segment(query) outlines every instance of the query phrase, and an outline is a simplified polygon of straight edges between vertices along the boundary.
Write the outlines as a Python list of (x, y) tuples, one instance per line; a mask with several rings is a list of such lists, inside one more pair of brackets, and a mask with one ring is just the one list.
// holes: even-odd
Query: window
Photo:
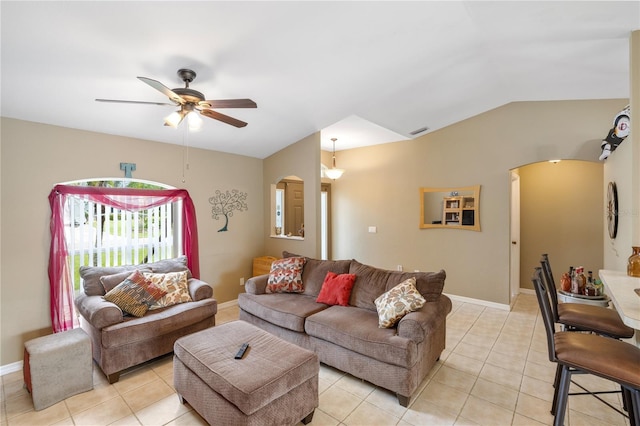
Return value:
[[(73, 197), (67, 197), (64, 207), (64, 227), (73, 287), (76, 292), (81, 290), (79, 272), (80, 266), (115, 266), (145, 263), (175, 257), (181, 254), (180, 245), (176, 241), (180, 241), (181, 200), (138, 211), (131, 211), (94, 201), (84, 193)], [(170, 189), (165, 185), (132, 180), (116, 181), (82, 181), (69, 183), (74, 186), (115, 188), (119, 187), (143, 189)]]
[(143, 263), (175, 257), (182, 254), (187, 255), (189, 268), (194, 276), (199, 277), (197, 246), (197, 235), (194, 206), (186, 190), (168, 188), (161, 184), (130, 179), (116, 181), (110, 180), (77, 181), (55, 187), (49, 197), (52, 212), (51, 229), (52, 233), (49, 267), (49, 274), (51, 289), (51, 314), (55, 332), (73, 328), (73, 294), (80, 289), (79, 267), (84, 266), (114, 266)]

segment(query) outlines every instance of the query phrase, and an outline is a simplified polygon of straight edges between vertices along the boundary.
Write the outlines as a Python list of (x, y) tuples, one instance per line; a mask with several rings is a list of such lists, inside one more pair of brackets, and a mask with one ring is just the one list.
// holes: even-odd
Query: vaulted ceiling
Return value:
[[(412, 131), (429, 127), (419, 136), (513, 101), (619, 98), (629, 97), (629, 33), (640, 28), (640, 2), (634, 1), (512, 1), (310, 2), (106, 1), (1, 1), (1, 116), (79, 129), (195, 147), (264, 158), (314, 132), (322, 131), (322, 149), (331, 150), (331, 137), (338, 138), (336, 150), (413, 138)], [(249, 123), (240, 129), (203, 116), (204, 126), (199, 132), (187, 133), (184, 123), (177, 130), (163, 125), (163, 118), (175, 110), (175, 106), (95, 102), (100, 98), (168, 103), (166, 96), (136, 78), (141, 75), (161, 82), (169, 88), (185, 87), (176, 74), (178, 68), (192, 68), (198, 75), (189, 87), (204, 93), (206, 99), (252, 98), (259, 106), (255, 109), (222, 109), (216, 110)]]

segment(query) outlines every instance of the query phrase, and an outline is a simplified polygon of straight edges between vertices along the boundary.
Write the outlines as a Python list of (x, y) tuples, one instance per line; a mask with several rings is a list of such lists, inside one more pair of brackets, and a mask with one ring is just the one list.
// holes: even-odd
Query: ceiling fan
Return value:
[(185, 88), (178, 88), (170, 89), (159, 81), (144, 77), (136, 77), (140, 80), (167, 96), (172, 103), (122, 100), (104, 99), (94, 99), (99, 102), (127, 103), (178, 106), (181, 108), (165, 118), (165, 126), (177, 127), (188, 115), (190, 128), (192, 129), (202, 122), (197, 112), (205, 116), (239, 128), (245, 127), (248, 123), (213, 110), (215, 108), (257, 108), (256, 103), (250, 99), (205, 100), (204, 96), (201, 92), (191, 89), (188, 85), (195, 79), (196, 74), (193, 70), (187, 69), (179, 69), (177, 73), (180, 78), (185, 84)]

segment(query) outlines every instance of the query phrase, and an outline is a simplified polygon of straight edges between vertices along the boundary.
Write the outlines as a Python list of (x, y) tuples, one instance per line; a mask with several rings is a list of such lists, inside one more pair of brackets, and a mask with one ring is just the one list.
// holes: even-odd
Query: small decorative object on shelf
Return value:
[(632, 277), (640, 277), (640, 246), (632, 246), (633, 253), (628, 259), (627, 274)]

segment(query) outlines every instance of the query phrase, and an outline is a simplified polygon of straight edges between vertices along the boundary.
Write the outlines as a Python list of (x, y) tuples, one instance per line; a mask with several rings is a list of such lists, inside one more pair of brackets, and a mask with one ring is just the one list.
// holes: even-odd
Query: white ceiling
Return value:
[[(336, 150), (411, 138), (410, 132), (428, 125), (430, 132), (512, 101), (618, 98), (629, 97), (629, 34), (640, 27), (640, 1), (506, 2), (455, 1), (317, 2), (225, 2), (143, 1), (139, 2), (1, 1), (1, 116), (175, 144), (187, 143), (191, 146), (260, 158), (264, 158), (318, 130), (322, 130), (322, 149), (331, 150), (330, 138), (337, 137)], [(135, 78), (139, 75), (157, 80), (171, 88), (184, 87), (176, 73), (179, 68), (191, 68), (199, 74), (190, 87), (204, 93), (207, 99), (252, 98), (259, 108), (219, 110), (250, 124), (240, 129), (206, 118), (202, 131), (190, 134), (163, 126), (163, 118), (176, 108), (170, 106), (136, 105), (94, 102), (95, 98), (166, 102), (164, 95)]]

